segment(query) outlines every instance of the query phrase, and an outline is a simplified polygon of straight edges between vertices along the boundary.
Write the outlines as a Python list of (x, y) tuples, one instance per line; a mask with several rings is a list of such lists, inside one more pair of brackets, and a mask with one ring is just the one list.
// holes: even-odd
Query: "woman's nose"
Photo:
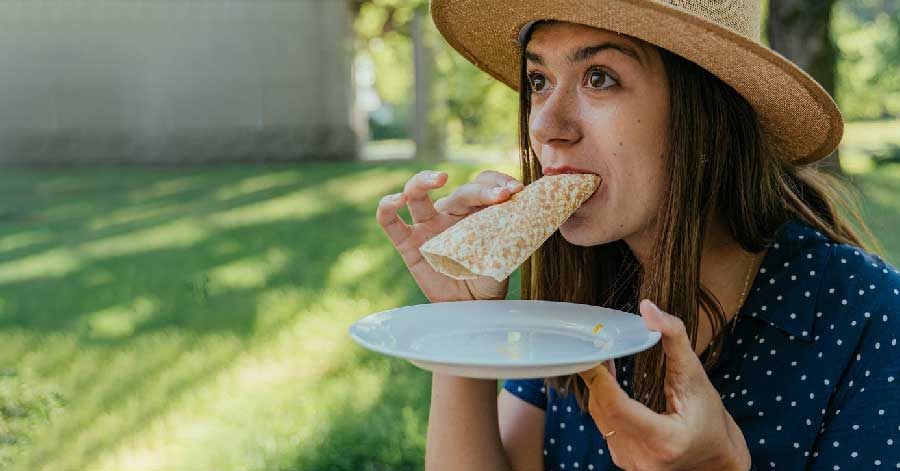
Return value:
[(539, 106), (531, 108), (531, 121), (529, 125), (529, 132), (533, 138), (543, 145), (570, 145), (576, 143), (582, 137), (577, 119), (577, 99), (574, 92), (557, 89)]

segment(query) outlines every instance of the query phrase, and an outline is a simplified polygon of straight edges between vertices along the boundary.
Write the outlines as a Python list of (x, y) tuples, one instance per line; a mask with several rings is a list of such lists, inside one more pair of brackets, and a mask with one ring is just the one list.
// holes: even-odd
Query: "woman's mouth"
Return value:
[(591, 170), (585, 169), (569, 166), (562, 166), (558, 167), (546, 167), (542, 169), (543, 176), (549, 176), (563, 174), (596, 174), (596, 172)]

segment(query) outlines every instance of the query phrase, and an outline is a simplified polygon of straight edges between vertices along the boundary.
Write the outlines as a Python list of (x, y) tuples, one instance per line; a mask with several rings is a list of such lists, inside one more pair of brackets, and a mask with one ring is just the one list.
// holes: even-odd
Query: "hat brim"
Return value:
[(748, 101), (757, 113), (763, 129), (782, 156), (796, 163), (810, 163), (829, 155), (837, 148), (843, 133), (843, 118), (833, 99), (816, 81), (794, 64), (776, 52), (740, 34), (701, 17), (665, 4), (644, 0), (432, 0), (431, 11), (435, 25), (451, 46), (479, 68), (517, 91), (519, 83), (521, 51), (518, 41), (521, 28), (530, 22), (538, 20), (552, 20), (576, 23), (627, 34), (668, 50), (701, 66), (732, 87)]

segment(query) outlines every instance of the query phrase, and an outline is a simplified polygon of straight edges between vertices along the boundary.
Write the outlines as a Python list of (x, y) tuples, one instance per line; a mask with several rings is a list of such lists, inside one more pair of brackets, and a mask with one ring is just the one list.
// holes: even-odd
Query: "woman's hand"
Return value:
[[(406, 183), (403, 193), (385, 196), (379, 203), (376, 218), (400, 254), (424, 295), (432, 302), (484, 299), (505, 299), (508, 287), (508, 279), (499, 282), (489, 277), (483, 276), (470, 280), (456, 280), (437, 272), (427, 263), (419, 249), (425, 242), (466, 217), (488, 206), (505, 201), (524, 187), (522, 183), (503, 173), (491, 171), (482, 172), (473, 181), (458, 188), (452, 194), (433, 203), (427, 192), (442, 187), (449, 176), (443, 172), (424, 171), (415, 175)], [(409, 225), (396, 213), (404, 204), (408, 205), (413, 224)]]
[(629, 397), (620, 387), (605, 364), (580, 374), (590, 390), (589, 411), (606, 440), (613, 460), (617, 466), (627, 470), (730, 470), (747, 471), (750, 466), (750, 455), (742, 433), (723, 405), (719, 395), (710, 382), (699, 359), (693, 349), (682, 320), (663, 312), (647, 299), (639, 305), (647, 329), (661, 332), (666, 361), (665, 394), (668, 413), (657, 414), (639, 402)]

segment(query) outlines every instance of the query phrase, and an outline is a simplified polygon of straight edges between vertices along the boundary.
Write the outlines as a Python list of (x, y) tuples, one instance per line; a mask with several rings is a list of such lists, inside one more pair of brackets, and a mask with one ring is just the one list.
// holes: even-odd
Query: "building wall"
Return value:
[(0, 0), (0, 161), (34, 163), (109, 161), (170, 163), (245, 160), (288, 161), (355, 158), (360, 143), (351, 125), (352, 91), (350, 60), (349, 9), (343, 0)]

